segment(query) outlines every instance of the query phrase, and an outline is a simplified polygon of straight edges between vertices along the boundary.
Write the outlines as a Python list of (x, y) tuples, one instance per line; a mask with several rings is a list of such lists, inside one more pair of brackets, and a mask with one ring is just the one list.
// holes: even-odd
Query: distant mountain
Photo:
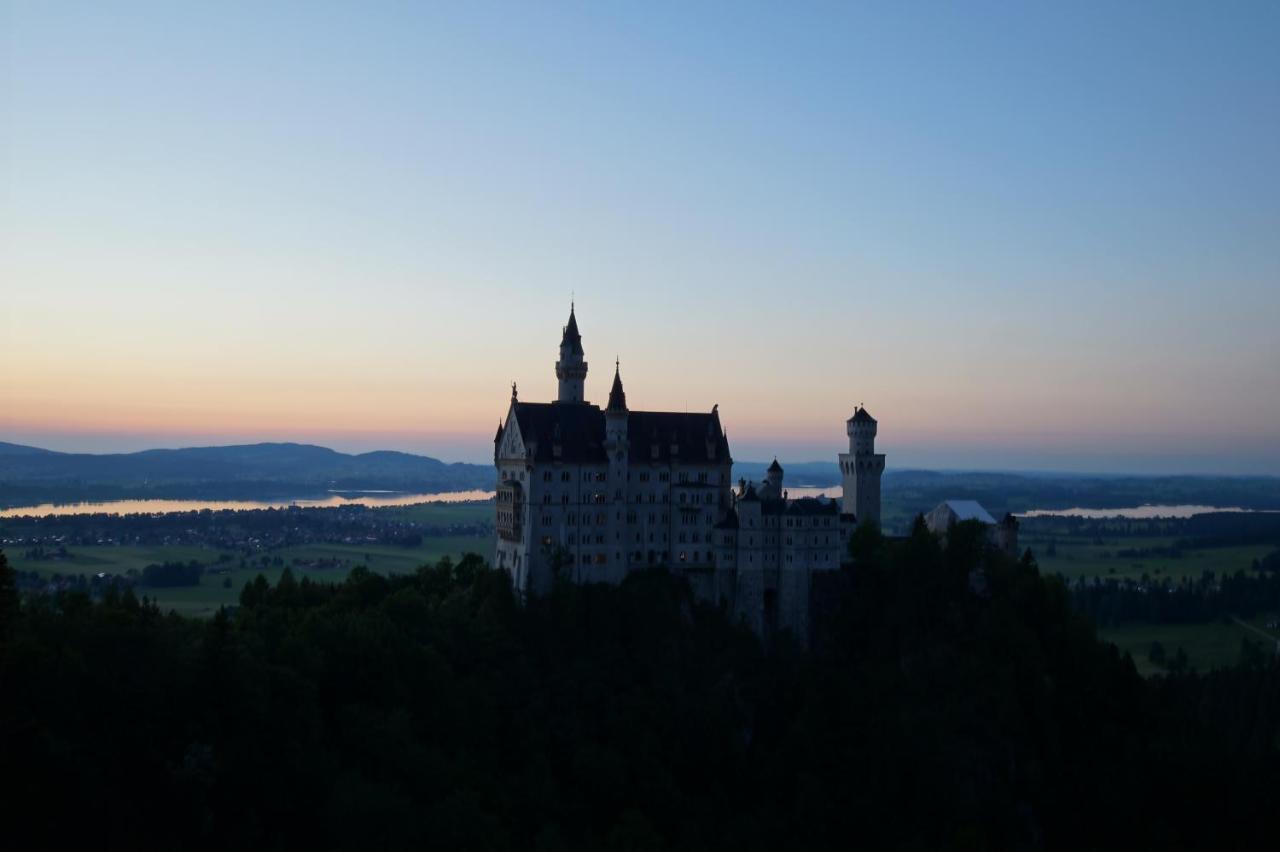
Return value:
[(13, 455), (49, 454), (53, 451), (0, 441), (0, 456)]
[(494, 473), (491, 466), (444, 462), (430, 457), (391, 451), (380, 451), (351, 455), (318, 446), (292, 443), (275, 443), (146, 451), (118, 454), (64, 453), (0, 442), (0, 502), (31, 499), (84, 500), (136, 497), (204, 498), (299, 497), (335, 490), (442, 491), (492, 487)]

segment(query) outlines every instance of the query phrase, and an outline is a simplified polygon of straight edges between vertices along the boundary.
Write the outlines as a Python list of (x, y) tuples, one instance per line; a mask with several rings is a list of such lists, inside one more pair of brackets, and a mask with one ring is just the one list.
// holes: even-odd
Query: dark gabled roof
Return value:
[(868, 413), (864, 407), (859, 406), (856, 410), (854, 414), (849, 420), (849, 422), (864, 423), (876, 423), (877, 421)]
[[(573, 404), (516, 402), (515, 411), (521, 435), (526, 447), (532, 450), (534, 461), (563, 461), (569, 463), (605, 463), (607, 459), (603, 445), (605, 433), (603, 412), (597, 406), (584, 403)], [(557, 446), (561, 449), (558, 455), (554, 450)]]
[[(525, 445), (532, 448), (535, 461), (561, 461), (569, 463), (606, 463), (608, 459), (605, 449), (605, 413), (597, 406), (585, 403), (531, 403), (516, 401), (514, 410)], [(628, 417), (629, 461), (634, 464), (675, 460), (687, 463), (730, 463), (729, 449), (716, 413), (690, 413), (630, 411)]]
[(730, 459), (729, 446), (720, 423), (718, 412), (694, 413), (630, 411), (628, 417), (629, 458), (632, 463), (676, 460), (693, 463), (728, 463)]
[(749, 484), (744, 495), (740, 498), (740, 502), (759, 502), (759, 499), (753, 484)]
[(569, 344), (573, 353), (579, 355), (584, 354), (581, 342), (581, 336), (579, 332), (575, 314), (574, 308), (571, 304), (571, 313), (567, 324), (564, 328), (561, 346)]
[(626, 399), (625, 394), (620, 376), (620, 367), (616, 362), (615, 367), (615, 374), (608, 400), (607, 411), (626, 411)]
[(766, 471), (772, 473), (776, 472), (780, 473), (784, 471), (775, 457), (772, 463)]

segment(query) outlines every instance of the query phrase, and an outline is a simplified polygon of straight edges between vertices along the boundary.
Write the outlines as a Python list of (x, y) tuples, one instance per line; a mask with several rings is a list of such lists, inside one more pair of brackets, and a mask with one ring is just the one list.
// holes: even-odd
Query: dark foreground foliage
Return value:
[(259, 581), (245, 588), (239, 610), (206, 623), (163, 614), (125, 592), (95, 604), (75, 593), (17, 604), (9, 582), (0, 582), (0, 761), (6, 778), (2, 818), (12, 847), (288, 849), (770, 849), (887, 848), (1168, 849), (1265, 847), (1275, 838), (1280, 671), (1270, 659), (1246, 669), (1146, 682), (1071, 609), (1066, 589), (1034, 568), (983, 551), (969, 534), (955, 530), (948, 550), (920, 531), (893, 545), (861, 535), (858, 568), (844, 575), (809, 656), (780, 638), (768, 652), (715, 609), (695, 604), (682, 583), (660, 571), (635, 575), (620, 588), (566, 586), (527, 606), (517, 606), (504, 577), (473, 557), (390, 579), (361, 570), (339, 585)]

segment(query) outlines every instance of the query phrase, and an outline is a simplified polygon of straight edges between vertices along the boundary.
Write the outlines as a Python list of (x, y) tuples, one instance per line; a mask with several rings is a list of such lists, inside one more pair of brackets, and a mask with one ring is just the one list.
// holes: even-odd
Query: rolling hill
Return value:
[(319, 446), (291, 443), (270, 443), (230, 446), (153, 450), (116, 454), (62, 453), (0, 441), (0, 501), (102, 499), (129, 497), (245, 498), (269, 496), (303, 496), (335, 490), (443, 491), (492, 487), (493, 473), (491, 466), (444, 462), (430, 457), (391, 451), (380, 451), (350, 455)]

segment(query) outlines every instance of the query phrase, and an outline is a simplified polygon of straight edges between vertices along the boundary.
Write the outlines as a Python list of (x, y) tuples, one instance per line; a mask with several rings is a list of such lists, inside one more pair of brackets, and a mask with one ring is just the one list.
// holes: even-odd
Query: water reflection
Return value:
[(244, 501), (142, 499), (62, 504), (48, 503), (0, 510), (0, 517), (77, 515), (90, 514), (163, 514), (208, 510), (248, 510), (291, 507), (335, 507), (359, 505), (370, 507), (385, 507), (404, 506), (425, 503), (452, 503), (489, 500), (494, 497), (494, 491), (476, 490), (433, 493), (355, 492), (334, 493), (324, 498)]
[(1100, 509), (1077, 507), (1065, 509), (1040, 509), (1017, 513), (1023, 517), (1034, 517), (1061, 516), (1094, 519), (1120, 518), (1129, 519), (1149, 519), (1166, 518), (1183, 519), (1202, 514), (1213, 513), (1240, 513), (1264, 511), (1270, 510), (1255, 510), (1238, 507), (1220, 507), (1205, 505), (1184, 504), (1180, 505), (1146, 505), (1137, 507)]

